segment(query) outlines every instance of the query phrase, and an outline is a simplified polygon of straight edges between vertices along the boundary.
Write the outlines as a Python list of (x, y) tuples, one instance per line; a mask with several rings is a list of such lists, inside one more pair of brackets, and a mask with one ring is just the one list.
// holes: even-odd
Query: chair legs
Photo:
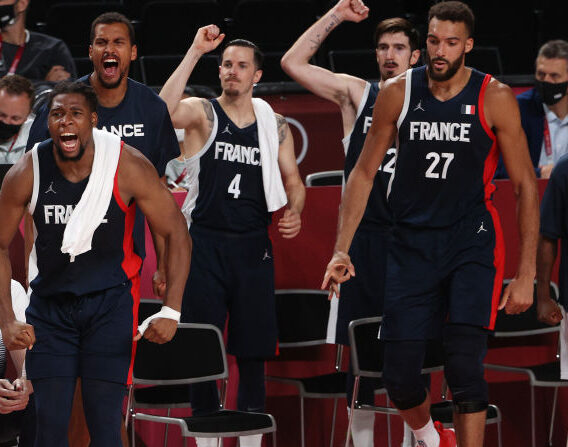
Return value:
[(132, 420), (131, 427), (131, 447), (135, 447), (135, 417), (136, 416), (132, 415), (131, 420)]
[(531, 436), (532, 442), (531, 446), (536, 447), (536, 437), (535, 416), (535, 395), (534, 388), (531, 384), (530, 388), (531, 400)]
[(332, 422), (330, 440), (330, 447), (333, 447), (334, 436), (335, 428), (336, 417), (338, 400), (337, 398), (334, 398), (333, 414), (332, 418)]
[(356, 399), (357, 399), (360, 381), (360, 376), (356, 376), (355, 379), (354, 384), (352, 402), (351, 400), (350, 408), (348, 424), (345, 445), (345, 447), (349, 447), (350, 440), (351, 436), (351, 431), (354, 413)]
[(549, 433), (548, 442), (549, 447), (553, 446), (552, 445), (553, 432), (554, 428), (554, 423), (556, 408), (558, 392), (558, 388), (556, 386), (554, 389), (554, 394), (552, 410), (551, 417)]
[[(168, 432), (169, 424), (166, 424), (164, 438), (164, 447), (167, 447), (168, 436)], [(167, 413), (167, 417), (170, 417), (171, 411), (170, 407), (169, 409), (168, 407)]]

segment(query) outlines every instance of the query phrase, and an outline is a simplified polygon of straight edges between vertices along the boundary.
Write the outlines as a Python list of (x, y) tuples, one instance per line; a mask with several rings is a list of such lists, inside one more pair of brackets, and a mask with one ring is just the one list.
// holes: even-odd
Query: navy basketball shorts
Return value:
[(443, 323), (466, 324), (493, 329), (501, 292), (504, 269), (504, 244), (499, 219), (494, 207), (490, 203), (487, 208), (468, 215), (451, 227), (440, 229), (395, 228), (389, 245), (383, 322), (379, 338), (397, 340), (417, 340), (441, 337)]
[(32, 380), (55, 377), (80, 377), (126, 384), (130, 383), (135, 350), (134, 336), (137, 330), (137, 317), (139, 298), (139, 277), (135, 278), (112, 288), (82, 296), (68, 295), (41, 297), (32, 292), (29, 306), (26, 311), (26, 321), (34, 327), (36, 342), (32, 350), (27, 352), (26, 363), (27, 377)]
[(383, 309), (388, 237), (382, 229), (369, 229), (360, 227), (355, 234), (349, 252), (350, 257), (355, 269), (356, 275), (340, 285), (340, 297), (338, 301), (337, 321), (330, 320), (330, 324), (335, 324), (335, 343), (349, 345), (348, 328), (350, 321), (357, 319), (382, 315)]
[(193, 242), (191, 269), (184, 293), (181, 322), (212, 323), (223, 331), (229, 313), (227, 352), (242, 358), (270, 358), (276, 354), (277, 326), (274, 292), (274, 272), (272, 246), (266, 230), (242, 234), (228, 233), (191, 226), (190, 231)]

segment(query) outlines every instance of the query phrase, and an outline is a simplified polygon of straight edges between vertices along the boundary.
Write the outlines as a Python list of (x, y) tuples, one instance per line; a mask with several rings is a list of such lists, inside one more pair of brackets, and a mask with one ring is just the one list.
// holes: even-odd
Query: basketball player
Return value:
[[(538, 198), (535, 180), (515, 98), (510, 89), (489, 76), (464, 66), (464, 55), (472, 49), (473, 14), (466, 4), (451, 1), (436, 4), (430, 9), (427, 42), (427, 64), (387, 83), (378, 95), (372, 124), (361, 155), (349, 179), (340, 210), (338, 233), (334, 254), (327, 268), (322, 286), (338, 294), (338, 285), (356, 273), (347, 251), (359, 222), (377, 170), (392, 141), (397, 138), (397, 165), (386, 195), (395, 220), (387, 262), (384, 317), (379, 337), (385, 341), (385, 364), (383, 376), (390, 397), (422, 447), (456, 446), (456, 434), (432, 423), (429, 414), (430, 399), (419, 379), (426, 339), (443, 337), (446, 355), (445, 374), (454, 399), (457, 442), (461, 447), (482, 447), (488, 397), (482, 362), (485, 355), (488, 330), (493, 328), (498, 306), (510, 313), (521, 313), (532, 304), (538, 222)], [(491, 182), (499, 156), (499, 147), (503, 156), (518, 198), (518, 218), (521, 240), (518, 273), (498, 304), (504, 265), (504, 245), (497, 213), (490, 199), (494, 188)]]
[[(132, 235), (136, 206), (142, 210), (156, 233), (166, 240), (167, 265), (176, 267), (168, 270), (168, 287), (164, 300), (167, 316), (155, 319), (144, 335), (150, 341), (161, 343), (169, 341), (176, 331), (183, 290), (187, 276), (191, 249), (183, 217), (167, 188), (161, 184), (155, 170), (144, 156), (109, 133), (97, 130), (96, 96), (92, 88), (82, 83), (60, 83), (53, 89), (48, 104), (48, 123), (51, 139), (42, 142), (24, 156), (7, 174), (0, 192), (0, 211), (3, 221), (0, 231), (0, 326), (7, 349), (29, 348), (26, 367), (35, 391), (38, 423), (35, 446), (67, 446), (67, 428), (77, 376), (81, 377), (84, 408), (92, 446), (122, 446), (120, 434), (122, 403), (126, 384), (130, 381), (136, 340), (141, 336), (136, 334), (141, 258), (135, 253)], [(94, 195), (101, 194), (105, 187), (95, 175), (98, 151), (114, 151), (120, 158), (114, 176), (110, 204), (86, 251), (71, 257), (63, 251), (64, 234), (82, 196), (92, 186)], [(30, 269), (38, 272), (30, 285), (32, 291), (29, 306), (26, 312), (27, 324), (15, 321), (10, 299), (10, 265), (8, 247), (27, 207), (33, 218), (36, 236)], [(91, 201), (82, 211), (89, 213), (93, 206)], [(80, 226), (76, 232), (84, 236), (84, 226)]]
[[(262, 74), (262, 54), (252, 42), (241, 40), (231, 41), (223, 51), (219, 73), (222, 90), (221, 96), (211, 100), (196, 98), (180, 99), (194, 66), (202, 55), (215, 49), (224, 39), (217, 26), (210, 25), (199, 29), (185, 57), (161, 90), (160, 96), (165, 100), (175, 128), (185, 128), (184, 142), (191, 185), (183, 209), (190, 226), (190, 233), (194, 242), (193, 272), (187, 283), (182, 309), (182, 321), (213, 323), (223, 330), (228, 310), (230, 316), (228, 330), (228, 352), (236, 356), (239, 369), (238, 409), (245, 411), (263, 411), (265, 398), (264, 377), (264, 359), (275, 355), (277, 333), (275, 309), (272, 249), (267, 229), (272, 217), (268, 210), (278, 208), (287, 202), (284, 215), (277, 224), (283, 238), (295, 238), (301, 227), (300, 215), (305, 201), (305, 190), (298, 172), (293, 146), (293, 139), (285, 119), (268, 108), (265, 115), (257, 116), (258, 100), (252, 98), (253, 84), (258, 82)], [(215, 383), (192, 388), (192, 407), (194, 415), (218, 409), (218, 398)], [(274, 182), (283, 184), (281, 203), (273, 208), (268, 186)], [(272, 162), (262, 154), (261, 135), (273, 141)], [(241, 437), (240, 446), (260, 446), (261, 435)], [(216, 445), (215, 439), (198, 439), (198, 446)], [(273, 123), (273, 133), (269, 130), (268, 123)]]
[[(303, 34), (282, 59), (282, 68), (296, 81), (315, 94), (333, 102), (339, 106), (342, 118), (344, 135), (343, 142), (346, 157), (344, 175), (347, 179), (361, 152), (367, 132), (371, 124), (373, 109), (378, 92), (386, 80), (402, 73), (418, 61), (420, 53), (418, 49), (418, 33), (407, 20), (400, 18), (387, 19), (377, 25), (375, 33), (376, 55), (380, 76), (379, 83), (371, 83), (351, 75), (335, 73), (308, 62), (325, 38), (343, 21), (359, 22), (367, 18), (369, 10), (362, 1), (341, 0)], [(342, 300), (333, 299), (328, 330), (329, 342), (348, 345), (348, 326), (350, 321), (361, 318), (382, 315), (384, 288), (385, 263), (382, 254), (386, 257), (386, 234), (391, 218), (386, 202), (386, 190), (391, 175), (394, 171), (396, 148), (390, 148), (376, 176), (365, 213), (353, 239), (349, 253), (353, 261), (358, 267), (358, 275), (340, 288)], [(373, 444), (374, 412), (355, 410), (352, 429), (354, 445), (364, 447)], [(363, 377), (360, 383), (358, 401), (369, 406), (374, 404), (373, 381)], [(349, 407), (352, 397), (354, 378), (350, 368), (347, 379), (347, 401)]]

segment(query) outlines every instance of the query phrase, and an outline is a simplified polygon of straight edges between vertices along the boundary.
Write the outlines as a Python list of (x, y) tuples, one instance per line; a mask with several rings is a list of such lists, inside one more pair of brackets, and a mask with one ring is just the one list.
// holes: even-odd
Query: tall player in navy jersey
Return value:
[[(397, 76), (416, 63), (420, 54), (418, 47), (418, 34), (410, 22), (402, 18), (391, 18), (377, 24), (375, 34), (376, 56), (380, 77), (379, 82), (369, 82), (348, 74), (334, 73), (324, 68), (310, 64), (310, 60), (330, 33), (344, 21), (359, 22), (367, 18), (369, 10), (361, 0), (341, 0), (303, 34), (283, 57), (281, 63), (284, 70), (296, 81), (315, 94), (338, 105), (342, 116), (345, 157), (344, 178), (348, 178), (361, 152), (366, 135), (371, 125), (374, 104), (378, 93), (387, 79)], [(389, 180), (394, 170), (396, 149), (392, 147), (388, 151), (382, 164), (377, 173), (364, 216), (357, 230), (350, 248), (350, 256), (358, 267), (358, 276), (341, 287), (341, 300), (332, 299), (327, 341), (349, 345), (347, 329), (350, 321), (360, 318), (381, 315), (383, 306), (385, 263), (382, 255), (386, 256), (386, 234), (391, 218), (386, 201), (386, 192)], [(352, 428), (353, 442), (356, 447), (372, 445), (374, 413), (355, 409)], [(373, 381), (365, 378), (360, 382), (358, 401), (370, 405), (374, 404)], [(347, 403), (351, 402), (354, 379), (350, 369), (347, 379)]]
[[(292, 136), (285, 119), (268, 108), (262, 116), (257, 116), (255, 108), (260, 100), (252, 98), (253, 85), (261, 78), (262, 55), (254, 43), (243, 40), (230, 41), (223, 51), (219, 74), (222, 90), (221, 96), (211, 100), (195, 98), (181, 99), (184, 89), (195, 65), (202, 55), (215, 49), (224, 39), (217, 26), (210, 25), (199, 29), (185, 57), (161, 90), (160, 96), (166, 101), (174, 126), (185, 129), (184, 145), (189, 158), (186, 162), (191, 185), (183, 210), (189, 224), (194, 246), (192, 269), (186, 288), (182, 309), (182, 321), (210, 322), (223, 329), (228, 311), (229, 315), (228, 333), (228, 351), (236, 356), (239, 370), (238, 408), (244, 411), (263, 411), (265, 398), (264, 379), (264, 359), (275, 355), (277, 333), (275, 309), (272, 249), (267, 229), (272, 217), (267, 209), (281, 207), (287, 197), (286, 209), (277, 226), (283, 238), (294, 238), (300, 231), (305, 192), (296, 163)], [(218, 397), (215, 383), (192, 387), (193, 414), (200, 414), (218, 408)], [(282, 203), (273, 208), (267, 186), (272, 182), (282, 182)], [(261, 134), (272, 140), (272, 164), (267, 153), (262, 155)], [(260, 446), (261, 435), (240, 438), (240, 446)], [(197, 438), (198, 446), (215, 445), (215, 439)], [(273, 123), (273, 134), (269, 134), (268, 122)]]
[[(397, 166), (387, 192), (394, 223), (387, 264), (384, 318), (379, 337), (385, 340), (385, 364), (383, 378), (390, 396), (422, 447), (456, 446), (454, 433), (433, 424), (429, 414), (430, 399), (419, 379), (426, 339), (443, 337), (446, 356), (445, 375), (452, 392), (455, 408), (454, 418), (458, 443), (462, 447), (482, 447), (488, 397), (482, 364), (486, 350), (487, 332), (493, 328), (498, 307), (510, 313), (524, 312), (532, 302), (538, 223), (538, 198), (535, 179), (515, 97), (509, 88), (489, 76), (464, 66), (464, 55), (472, 49), (473, 14), (466, 4), (450, 1), (436, 4), (430, 9), (427, 42), (427, 66), (414, 69), (386, 84), (378, 95), (371, 127), (360, 158), (350, 176), (342, 202), (335, 252), (326, 270), (322, 286), (338, 293), (338, 286), (356, 272), (347, 252), (359, 222), (377, 170), (393, 139), (397, 139)], [(500, 148), (518, 199), (518, 220), (521, 242), (517, 275), (499, 300), (504, 264), (504, 245), (497, 213), (490, 198), (494, 188), (491, 183), (498, 159)]]
[[(163, 311), (143, 334), (150, 341), (161, 343), (169, 341), (176, 331), (183, 291), (188, 272), (191, 247), (181, 212), (167, 189), (160, 181), (154, 168), (140, 152), (125, 144), (117, 137), (96, 129), (96, 97), (92, 88), (81, 83), (63, 83), (57, 85), (50, 96), (48, 122), (51, 139), (38, 144), (9, 171), (0, 190), (0, 211), (3, 222), (0, 228), (0, 326), (7, 349), (30, 348), (26, 360), (26, 369), (35, 391), (37, 415), (36, 446), (67, 446), (67, 429), (77, 377), (81, 377), (84, 409), (92, 446), (117, 447), (122, 445), (120, 434), (122, 405), (126, 384), (130, 383), (138, 329), (139, 277), (141, 258), (135, 253), (132, 233), (136, 205), (142, 210), (153, 228), (165, 241), (167, 250), (168, 282)], [(11, 309), (9, 244), (27, 207), (32, 215), (36, 237), (33, 251), (37, 274), (30, 283), (31, 295), (26, 314), (27, 324), (17, 322)], [(83, 209), (80, 199), (92, 189), (94, 196), (108, 190), (109, 204), (101, 203), (102, 211), (106, 210), (87, 247), (73, 258), (62, 251), (68, 228), (76, 212), (84, 212), (82, 219), (93, 219), (93, 200)], [(100, 177), (100, 151), (116, 154), (116, 170), (110, 175)], [(84, 235), (85, 225), (79, 225), (75, 234)]]

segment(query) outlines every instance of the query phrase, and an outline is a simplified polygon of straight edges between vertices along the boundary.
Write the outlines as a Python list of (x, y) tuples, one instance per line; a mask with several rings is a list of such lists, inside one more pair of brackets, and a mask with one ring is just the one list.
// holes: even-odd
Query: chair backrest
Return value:
[(324, 171), (308, 174), (306, 177), (306, 186), (341, 186), (343, 181), (343, 170), (332, 170), (330, 171)]
[[(348, 332), (350, 342), (353, 374), (365, 377), (370, 377), (381, 378), (383, 369), (384, 344), (379, 338), (379, 331), (382, 320), (382, 317), (371, 317), (351, 321), (349, 325)], [(424, 373), (437, 371), (443, 369), (444, 361), (444, 352), (441, 340), (428, 340), (422, 372)]]
[(328, 298), (328, 292), (315, 289), (284, 289), (275, 291), (276, 299), (276, 309), (278, 322), (279, 342), (279, 347), (292, 347), (313, 346), (326, 343), (327, 327), (330, 305)]
[(357, 50), (333, 50), (328, 52), (328, 60), (331, 70), (336, 73), (347, 73), (365, 79), (378, 79), (380, 76), (376, 58), (376, 53), (374, 49), (359, 49)]
[(160, 311), (163, 304), (163, 301), (159, 299), (148, 298), (144, 298), (140, 300), (138, 311), (138, 320), (139, 324), (143, 322), (146, 318)]
[(220, 379), (228, 378), (228, 370), (225, 350), (221, 333), (217, 327), (208, 324), (186, 323), (180, 323), (172, 341), (164, 344), (156, 344), (142, 338), (138, 343), (133, 372), (133, 383), (138, 384), (169, 385), (196, 383)]
[[(153, 87), (162, 87), (180, 63), (183, 58), (183, 54), (178, 55), (147, 55), (139, 57), (142, 82), (147, 85)], [(189, 85), (207, 85), (216, 86), (219, 84), (218, 77), (218, 68), (219, 64), (217, 55), (208, 54), (201, 57), (190, 77)]]
[[(536, 297), (536, 284), (535, 282), (534, 295), (534, 300), (532, 306), (526, 311), (520, 314), (514, 315), (507, 314), (504, 309), (499, 311), (496, 320), (494, 337), (511, 337), (530, 336), (559, 331), (559, 325), (555, 326), (551, 326), (545, 323), (541, 323), (537, 318)], [(558, 300), (558, 287), (556, 283), (551, 282), (550, 289), (550, 295), (552, 299)], [(503, 290), (511, 282), (510, 278), (503, 281)]]
[(483, 72), (496, 76), (503, 74), (503, 66), (500, 51), (498, 47), (488, 46), (475, 46), (470, 52), (466, 54), (466, 65), (473, 67)]

